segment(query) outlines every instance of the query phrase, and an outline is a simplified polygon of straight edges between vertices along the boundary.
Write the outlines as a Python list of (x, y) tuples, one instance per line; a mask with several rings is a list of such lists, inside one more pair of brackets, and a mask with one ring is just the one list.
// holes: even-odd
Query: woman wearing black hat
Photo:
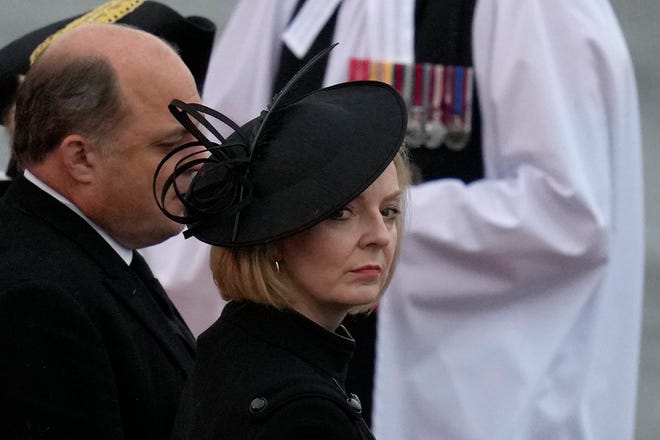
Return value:
[[(386, 84), (368, 81), (345, 83), (296, 97), (297, 74), (262, 115), (239, 128), (212, 108), (174, 101), (170, 109), (199, 141), (179, 148), (194, 148), (187, 161), (180, 162), (169, 181), (187, 208), (186, 217), (168, 216), (188, 225), (186, 234), (213, 245), (211, 259), (213, 273), (224, 298), (230, 300), (218, 321), (199, 337), (197, 366), (183, 394), (175, 429), (175, 439), (271, 439), (294, 438), (333, 439), (373, 439), (361, 416), (359, 399), (344, 389), (345, 374), (356, 342), (340, 323), (348, 314), (372, 310), (391, 277), (399, 247), (403, 191), (410, 177), (401, 148), (406, 130), (406, 107), (397, 92)], [(176, 189), (176, 178), (201, 166), (185, 196)], [(203, 115), (217, 117), (236, 131), (225, 140)], [(213, 143), (196, 126), (198, 121), (221, 142)], [(199, 158), (199, 144), (209, 149), (208, 157)], [(168, 188), (156, 197), (162, 204)]]

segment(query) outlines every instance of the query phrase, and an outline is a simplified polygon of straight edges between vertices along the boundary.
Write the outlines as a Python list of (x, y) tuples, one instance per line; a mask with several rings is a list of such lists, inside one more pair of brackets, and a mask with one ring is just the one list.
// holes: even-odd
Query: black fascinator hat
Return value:
[[(199, 104), (188, 104), (174, 100), (169, 109), (198, 140), (179, 147), (166, 156), (157, 169), (154, 179), (154, 194), (161, 209), (169, 218), (187, 225), (186, 238), (193, 236), (206, 243), (226, 247), (235, 247), (265, 243), (295, 234), (320, 222), (355, 198), (376, 180), (394, 158), (402, 145), (406, 131), (407, 115), (404, 102), (396, 90), (384, 83), (372, 81), (356, 81), (319, 89), (301, 96), (295, 91), (298, 81), (320, 57), (325, 56), (332, 46), (319, 54), (297, 73), (274, 99), (267, 111), (240, 127), (219, 112)], [(156, 180), (164, 164), (175, 156), (180, 157), (182, 149), (192, 152), (177, 162), (173, 173), (167, 178), (160, 194), (156, 192)], [(164, 205), (165, 196), (172, 188), (184, 205), (184, 216), (177, 216), (167, 211)], [(203, 163), (184, 195), (177, 186), (176, 179)], [(218, 119), (232, 128), (235, 132), (225, 139), (204, 116)], [(219, 141), (213, 143), (193, 122), (198, 122)], [(200, 145), (209, 151), (200, 159)]]

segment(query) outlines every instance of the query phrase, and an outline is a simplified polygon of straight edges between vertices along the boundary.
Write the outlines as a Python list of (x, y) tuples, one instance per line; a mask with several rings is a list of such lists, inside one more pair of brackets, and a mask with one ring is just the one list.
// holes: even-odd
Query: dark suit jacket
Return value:
[(193, 363), (194, 343), (178, 335), (147, 288), (110, 246), (78, 215), (21, 176), (0, 201), (0, 380), (0, 437), (7, 439), (165, 439), (169, 438), (181, 390)]
[(359, 400), (345, 391), (344, 386), (347, 367), (356, 343), (343, 328), (336, 333), (332, 333), (297, 313), (248, 302), (229, 302), (224, 308), (220, 319), (199, 337), (197, 363), (183, 393), (176, 421), (173, 440), (245, 440), (249, 439), (270, 440), (293, 439), (334, 440), (374, 440), (361, 415)]
[(11, 180), (0, 180), (0, 196), (1, 198), (4, 194), (9, 188), (12, 182)]

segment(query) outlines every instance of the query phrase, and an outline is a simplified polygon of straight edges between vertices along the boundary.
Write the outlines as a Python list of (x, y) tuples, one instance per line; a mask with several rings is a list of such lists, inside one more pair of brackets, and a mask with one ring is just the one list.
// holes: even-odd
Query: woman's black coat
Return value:
[(361, 409), (357, 397), (349, 394), (343, 389), (348, 363), (353, 353), (355, 342), (342, 327), (335, 333), (330, 332), (297, 313), (247, 302), (238, 303), (230, 302), (224, 309), (221, 317), (212, 327), (200, 336), (197, 347), (197, 364), (184, 390), (175, 425), (174, 439), (217, 440), (268, 439), (374, 439), (360, 414)]

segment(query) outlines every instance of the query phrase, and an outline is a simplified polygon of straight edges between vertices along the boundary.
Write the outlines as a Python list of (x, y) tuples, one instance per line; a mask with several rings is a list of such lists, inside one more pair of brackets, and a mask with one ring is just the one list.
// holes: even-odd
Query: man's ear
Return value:
[(60, 144), (58, 151), (61, 160), (68, 175), (74, 180), (80, 183), (91, 183), (98, 165), (99, 155), (98, 151), (89, 139), (81, 135), (73, 134), (65, 137)]

